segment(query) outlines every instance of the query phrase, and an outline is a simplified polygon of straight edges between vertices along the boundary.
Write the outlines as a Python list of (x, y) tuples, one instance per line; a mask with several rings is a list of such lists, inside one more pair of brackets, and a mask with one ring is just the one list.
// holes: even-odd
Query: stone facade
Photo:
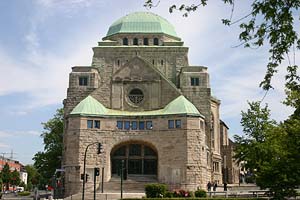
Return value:
[[(189, 66), (188, 59), (188, 49), (179, 38), (163, 33), (137, 33), (133, 31), (128, 33), (119, 33), (107, 36), (93, 48), (94, 53), (91, 66), (79, 66), (73, 67), (69, 77), (69, 87), (67, 91), (67, 97), (64, 101), (65, 121), (63, 164), (65, 171), (65, 182), (66, 196), (80, 192), (82, 188), (82, 181), (80, 177), (83, 172), (83, 161), (86, 146), (94, 142), (99, 142), (103, 145), (104, 153), (97, 155), (97, 145), (93, 145), (88, 149), (86, 166), (88, 177), (93, 177), (93, 167), (105, 168), (104, 179), (106, 183), (115, 175), (116, 162), (124, 158), (126, 162), (126, 174), (138, 176), (153, 176), (159, 182), (173, 186), (190, 190), (205, 188), (208, 181), (223, 182), (222, 169), (222, 150), (220, 128), (219, 100), (212, 96), (207, 68), (202, 66)], [(73, 115), (71, 111), (88, 96), (91, 96), (107, 109), (116, 114), (105, 114), (91, 115), (87, 114)], [(196, 115), (185, 113), (158, 114), (161, 110), (167, 107), (175, 98), (183, 96), (196, 107), (200, 114)], [(141, 122), (151, 123), (151, 127), (140, 128), (135, 126)], [(92, 178), (87, 181), (87, 187), (92, 187)], [(99, 123), (96, 128), (87, 123)], [(134, 152), (140, 149), (140, 154)], [(130, 127), (125, 127), (127, 122)], [(100, 180), (96, 180), (98, 186)], [(121, 129), (118, 123), (122, 124)], [(147, 43), (143, 44), (147, 38)]]

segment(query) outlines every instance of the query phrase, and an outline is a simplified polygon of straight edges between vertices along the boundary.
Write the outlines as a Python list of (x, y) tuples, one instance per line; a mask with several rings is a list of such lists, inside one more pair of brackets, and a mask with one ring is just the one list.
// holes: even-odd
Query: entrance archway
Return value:
[(124, 160), (125, 170), (128, 175), (157, 175), (157, 153), (154, 149), (149, 146), (145, 144), (137, 143), (130, 143), (128, 144), (124, 144), (112, 150), (111, 155), (111, 171), (112, 175), (116, 174), (120, 174), (120, 165), (122, 160)]

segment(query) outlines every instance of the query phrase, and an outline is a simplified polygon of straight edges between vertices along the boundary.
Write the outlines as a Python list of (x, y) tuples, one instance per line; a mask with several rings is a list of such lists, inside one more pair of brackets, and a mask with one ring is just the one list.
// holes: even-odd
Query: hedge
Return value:
[(18, 192), (18, 195), (21, 196), (29, 196), (30, 194), (30, 192), (26, 191), (22, 192)]
[[(196, 198), (193, 197), (189, 198), (145, 198), (143, 199), (152, 200), (266, 200), (263, 198), (224, 198), (226, 197), (220, 198)], [(123, 200), (141, 200), (141, 198), (123, 198)]]

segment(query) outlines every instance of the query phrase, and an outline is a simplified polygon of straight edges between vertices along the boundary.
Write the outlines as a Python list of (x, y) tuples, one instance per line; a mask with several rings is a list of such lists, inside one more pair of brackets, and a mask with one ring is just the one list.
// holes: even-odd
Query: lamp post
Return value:
[(84, 159), (84, 163), (83, 178), (83, 187), (82, 196), (82, 200), (86, 199), (85, 198), (84, 196), (85, 194), (85, 183), (87, 178), (85, 172), (86, 174), (86, 156), (88, 148), (93, 145), (98, 144), (98, 152), (96, 153), (100, 154), (102, 149), (102, 144), (98, 142), (93, 142), (95, 143), (92, 143), (88, 145), (87, 146), (85, 150)]
[(123, 173), (124, 167), (124, 160), (122, 160), (121, 163), (121, 199), (123, 199), (123, 175), (124, 171)]

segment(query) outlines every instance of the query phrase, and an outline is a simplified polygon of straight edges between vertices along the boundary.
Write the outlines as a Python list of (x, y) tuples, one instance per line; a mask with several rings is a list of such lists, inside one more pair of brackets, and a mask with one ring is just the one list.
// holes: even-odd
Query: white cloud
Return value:
[(42, 133), (41, 132), (33, 130), (15, 131), (17, 130), (0, 130), (0, 138), (8, 138), (15, 137), (32, 136), (38, 136)]
[[(2, 143), (0, 143), (0, 148), (10, 148), (12, 146)], [(0, 152), (0, 154), (1, 154), (1, 153)]]

